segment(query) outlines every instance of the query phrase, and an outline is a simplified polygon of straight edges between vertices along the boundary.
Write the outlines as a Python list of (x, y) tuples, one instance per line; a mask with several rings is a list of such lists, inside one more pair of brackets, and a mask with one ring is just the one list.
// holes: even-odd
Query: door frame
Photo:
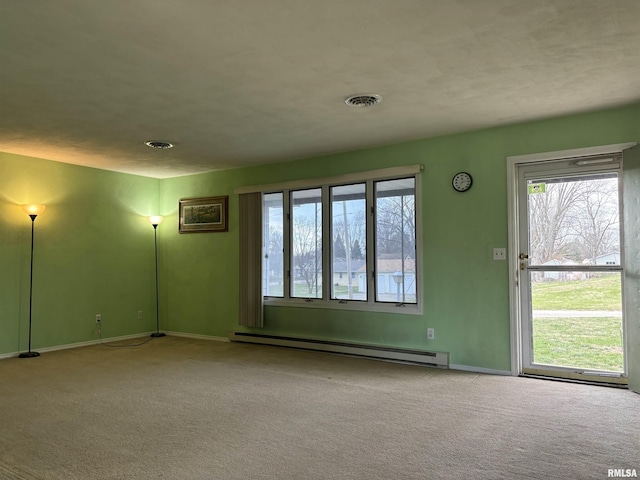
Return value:
[(510, 313), (511, 365), (511, 375), (518, 376), (523, 372), (521, 314), (521, 301), (519, 283), (519, 261), (518, 257), (520, 237), (519, 212), (519, 200), (518, 169), (520, 165), (556, 161), (571, 158), (585, 157), (598, 155), (619, 154), (624, 150), (636, 146), (636, 142), (600, 146), (513, 156), (507, 157), (507, 186), (508, 238), (509, 293)]

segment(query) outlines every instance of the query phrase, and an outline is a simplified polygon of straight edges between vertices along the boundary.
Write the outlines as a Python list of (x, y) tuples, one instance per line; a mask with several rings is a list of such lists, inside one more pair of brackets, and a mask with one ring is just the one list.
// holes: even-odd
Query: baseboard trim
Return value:
[[(101, 343), (100, 339), (88, 341), (42, 348), (34, 348), (33, 350), (42, 353), (46, 353), (54, 351), (96, 345)], [(167, 335), (172, 336), (223, 342), (231, 342), (227, 337), (223, 337), (186, 333), (182, 332), (164, 331)], [(116, 342), (150, 336), (154, 331), (140, 333), (115, 337), (103, 338), (101, 342)], [(21, 352), (19, 351), (0, 354), (0, 360), (17, 357)]]
[(457, 370), (476, 373), (481, 373), (486, 374), (508, 376), (513, 376), (512, 372), (503, 370), (491, 369), (479, 367), (468, 366), (464, 365), (450, 364), (449, 368), (453, 370)]
[[(62, 345), (40, 348), (33, 348), (33, 351), (36, 351), (40, 353), (46, 353), (61, 350), (76, 348), (95, 345), (106, 342), (113, 342), (133, 339), (150, 336), (154, 331), (150, 331), (148, 332), (138, 333), (129, 335), (114, 337), (103, 337), (102, 340), (99, 339)], [(20, 350), (19, 352), (15, 352), (0, 354), (0, 359), (3, 359), (17, 357), (21, 352)]]
[(214, 341), (225, 342), (230, 342), (229, 338), (225, 337), (212, 336), (208, 335), (196, 334), (180, 332), (170, 331), (165, 331), (166, 335), (172, 336), (197, 339)]

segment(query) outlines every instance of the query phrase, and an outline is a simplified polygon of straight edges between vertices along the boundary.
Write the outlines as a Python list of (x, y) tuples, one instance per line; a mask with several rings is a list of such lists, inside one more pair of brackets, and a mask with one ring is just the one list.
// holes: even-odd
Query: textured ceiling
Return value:
[[(284, 161), (577, 112), (582, 112), (640, 101), (640, 0), (109, 0), (0, 0), (0, 151), (160, 178), (241, 166)], [(378, 93), (385, 99), (374, 108), (348, 108), (343, 102), (346, 96), (361, 93)], [(172, 150), (153, 150), (143, 145), (146, 140), (165, 140), (177, 145)]]

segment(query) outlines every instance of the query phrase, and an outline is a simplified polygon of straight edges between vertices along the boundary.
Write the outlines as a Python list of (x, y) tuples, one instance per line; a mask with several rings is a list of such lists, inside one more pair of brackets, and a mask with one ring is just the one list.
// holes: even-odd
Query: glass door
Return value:
[(519, 166), (519, 199), (520, 250), (519, 255), (523, 373), (619, 383), (625, 383), (625, 351), (622, 291), (623, 272), (620, 211), (620, 158), (610, 156), (566, 160)]

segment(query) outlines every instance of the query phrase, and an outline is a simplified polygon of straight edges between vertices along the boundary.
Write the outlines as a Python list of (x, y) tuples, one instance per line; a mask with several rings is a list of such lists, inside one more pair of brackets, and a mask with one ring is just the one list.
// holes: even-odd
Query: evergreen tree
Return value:
[(334, 243), (334, 258), (341, 259), (346, 259), (346, 252), (344, 243), (339, 233), (335, 238)]
[(362, 260), (363, 256), (361, 248), (358, 239), (356, 239), (352, 246), (351, 251), (351, 258), (357, 260)]

